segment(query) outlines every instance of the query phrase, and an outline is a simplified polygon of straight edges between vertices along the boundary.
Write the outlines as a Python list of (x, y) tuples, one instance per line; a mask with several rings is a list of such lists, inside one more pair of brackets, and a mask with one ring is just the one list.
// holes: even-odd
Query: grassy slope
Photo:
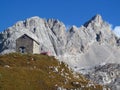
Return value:
[[(98, 85), (94, 85), (97, 87), (94, 89), (93, 86), (89, 86), (87, 87), (89, 80), (85, 79), (82, 75), (77, 75), (77, 77), (76, 78), (71, 69), (70, 71), (64, 63), (62, 63), (58, 62), (54, 57), (51, 57), (43, 55), (34, 55), (26, 54), (26, 55), (14, 53), (13, 54), (1, 55), (0, 58), (0, 90), (56, 90), (56, 89), (58, 86), (70, 89), (73, 88), (80, 88), (81, 86), (85, 86), (81, 89), (83, 90), (102, 90), (102, 86)], [(79, 82), (79, 84), (74, 84), (74, 82)]]

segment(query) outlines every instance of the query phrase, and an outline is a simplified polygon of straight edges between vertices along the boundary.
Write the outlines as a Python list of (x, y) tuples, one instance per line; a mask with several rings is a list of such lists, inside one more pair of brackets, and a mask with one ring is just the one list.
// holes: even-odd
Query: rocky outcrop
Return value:
[(117, 44), (118, 44), (118, 40), (117, 38), (111, 30), (110, 25), (104, 21), (100, 15), (96, 15), (89, 21), (79, 28), (78, 28), (74, 26), (68, 31), (67, 35), (66, 52), (63, 56), (59, 57), (71, 66), (77, 68), (87, 67), (92, 66), (98, 65), (104, 63), (113, 63), (115, 62), (120, 63), (119, 56), (120, 52), (119, 48)]
[(96, 83), (103, 85), (108, 85), (106, 86), (112, 89), (110, 90), (120, 90), (120, 64), (106, 64), (104, 65), (100, 65), (90, 69), (89, 70), (85, 75), (86, 77), (90, 79)]
[(104, 21), (100, 15), (96, 15), (90, 20), (82, 26), (79, 28), (75, 26), (73, 26), (68, 30), (66, 30), (66, 28), (64, 24), (58, 20), (52, 19), (48, 19), (48, 20), (40, 18), (36, 16), (31, 18), (29, 18), (24, 21), (20, 21), (16, 23), (16, 24), (4, 31), (0, 33), (0, 53), (2, 54), (6, 53), (15, 52), (16, 44), (16, 39), (22, 35), (26, 33), (30, 36), (36, 40), (40, 43), (40, 52), (44, 52), (48, 51), (57, 58), (65, 62), (71, 66), (72, 68), (76, 68), (89, 67), (97, 65), (104, 63), (120, 63), (120, 58), (119, 40), (114, 34), (111, 30), (110, 25)]
[[(16, 46), (16, 39), (20, 37), (21, 35), (26, 34), (30, 36), (36, 40), (40, 43), (40, 46), (39, 51), (42, 52), (48, 52), (48, 51), (54, 56), (60, 60), (65, 62), (76, 71), (79, 71), (83, 73), (89, 72), (89, 73), (85, 75), (90, 79), (97, 83), (107, 85), (114, 90), (119, 90), (120, 88), (120, 71), (120, 64), (120, 40), (112, 31), (109, 24), (103, 20), (101, 16), (99, 15), (94, 16), (94, 17), (79, 28), (75, 26), (73, 26), (68, 30), (66, 30), (66, 28), (64, 24), (58, 20), (52, 19), (48, 19), (48, 20), (40, 18), (36, 16), (31, 18), (29, 18), (24, 21), (20, 21), (16, 23), (16, 24), (0, 33), (0, 53), (3, 54), (8, 53), (15, 52)], [(113, 63), (111, 64), (107, 64), (109, 63)], [(117, 64), (113, 64), (114, 63), (118, 63)], [(96, 66), (95, 68), (93, 67)]]

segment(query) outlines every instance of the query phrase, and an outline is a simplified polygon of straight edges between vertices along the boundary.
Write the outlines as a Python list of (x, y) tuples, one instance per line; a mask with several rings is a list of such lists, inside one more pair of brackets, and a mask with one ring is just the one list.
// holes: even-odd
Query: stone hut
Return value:
[(16, 40), (16, 52), (25, 53), (39, 54), (40, 53), (39, 48), (39, 42), (34, 39), (28, 35), (26, 34), (23, 35)]

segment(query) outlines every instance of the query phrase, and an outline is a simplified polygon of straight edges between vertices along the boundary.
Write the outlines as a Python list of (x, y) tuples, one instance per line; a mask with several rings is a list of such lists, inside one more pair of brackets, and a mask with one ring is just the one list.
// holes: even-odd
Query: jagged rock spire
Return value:
[(78, 28), (74, 25), (70, 28), (69, 32), (75, 32)]
[[(71, 31), (66, 32), (66, 30), (65, 25), (61, 22), (57, 20), (50, 19), (48, 20), (37, 17), (28, 18), (27, 20), (23, 21), (22, 21), (18, 23), (12, 27), (10, 27), (8, 31), (7, 29), (6, 32), (0, 35), (0, 37), (4, 37), (2, 38), (0, 38), (0, 53), (2, 53), (2, 54), (11, 52), (15, 51), (16, 43), (16, 39), (20, 36), (25, 33), (29, 33), (33, 38), (37, 37), (40, 44), (40, 51), (50, 51), (53, 56), (55, 56), (61, 60), (65, 61), (68, 64), (72, 67), (77, 66), (81, 67), (90, 66), (96, 65), (106, 61), (107, 62), (108, 60), (114, 62), (120, 62), (120, 58), (116, 58), (119, 57), (120, 57), (120, 48), (119, 50), (113, 47), (117, 47), (116, 44), (116, 40), (110, 29), (108, 24), (104, 23), (104, 22), (102, 19), (101, 15), (98, 14), (96, 15), (84, 25), (85, 27), (81, 26), (83, 27), (77, 28), (76, 26), (72, 26), (70, 30)], [(116, 54), (114, 53), (115, 51), (116, 53)], [(111, 57), (108, 56), (113, 56)]]
[(99, 14), (97, 14), (93, 17), (92, 17), (90, 20), (83, 25), (86, 27), (91, 23), (93, 22), (96, 23), (101, 24), (103, 21), (102, 16)]
[(103, 21), (102, 16), (99, 14), (96, 15), (91, 19), (97, 22), (99, 22)]

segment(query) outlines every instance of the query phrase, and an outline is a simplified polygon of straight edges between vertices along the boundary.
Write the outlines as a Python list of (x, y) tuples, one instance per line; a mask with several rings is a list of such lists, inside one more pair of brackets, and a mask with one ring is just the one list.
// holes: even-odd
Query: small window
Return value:
[(24, 39), (27, 37), (25, 35), (21, 37)]
[(26, 52), (26, 48), (22, 46), (22, 47), (19, 48), (20, 53), (25, 53)]

